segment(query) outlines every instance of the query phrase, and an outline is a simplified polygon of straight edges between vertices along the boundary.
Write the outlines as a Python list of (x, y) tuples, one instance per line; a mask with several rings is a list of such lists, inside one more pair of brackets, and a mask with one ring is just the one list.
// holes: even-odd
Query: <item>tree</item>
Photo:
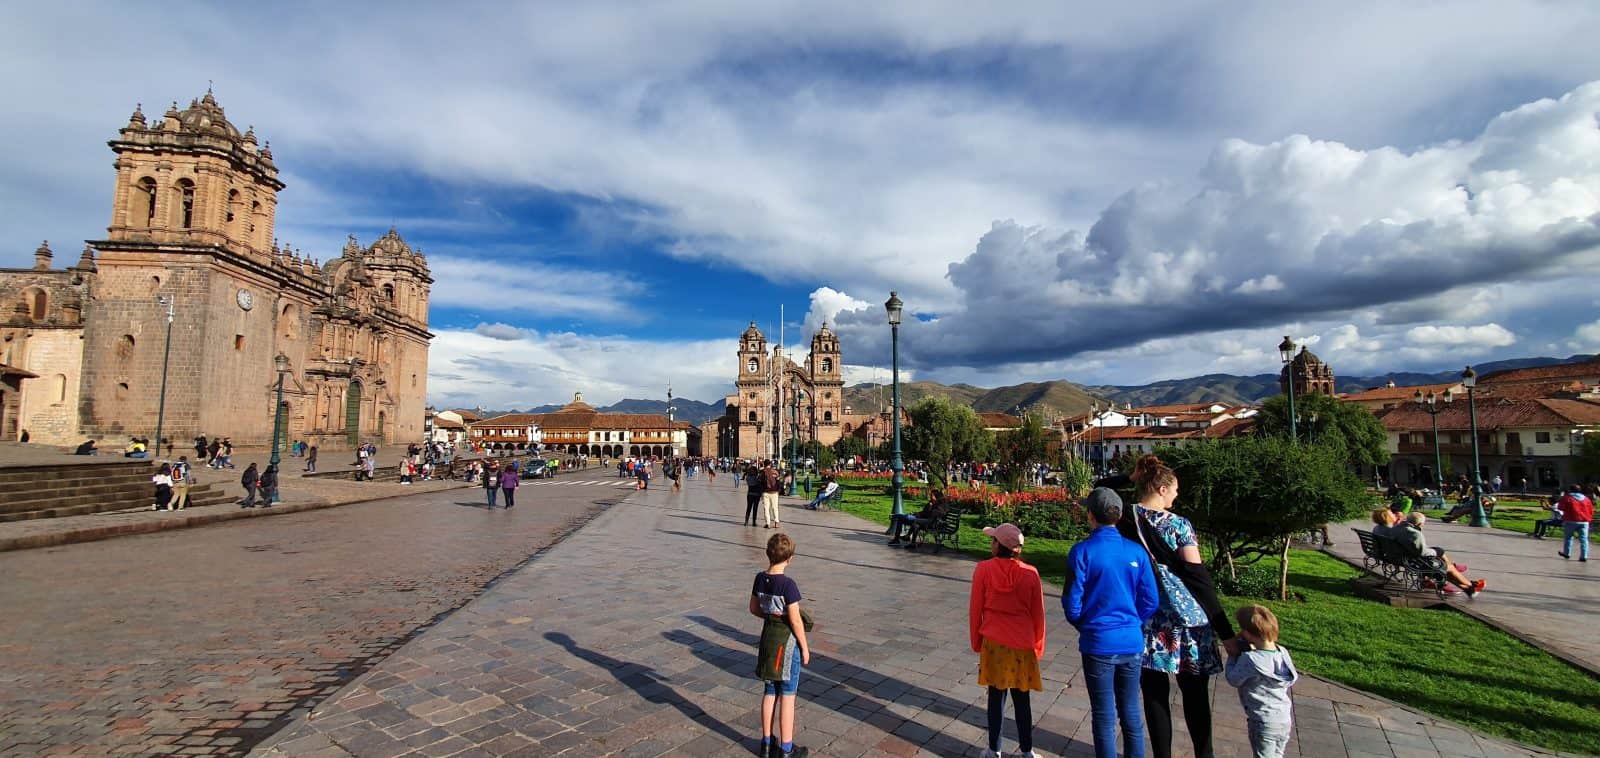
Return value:
[(1088, 463), (1082, 459), (1075, 456), (1063, 456), (1060, 465), (1060, 469), (1063, 486), (1072, 497), (1082, 497), (1090, 490), (1095, 479), (1092, 469)]
[[(1295, 411), (1299, 418), (1297, 432), (1301, 441), (1327, 446), (1342, 446), (1346, 451), (1347, 462), (1363, 467), (1380, 466), (1388, 462), (1387, 432), (1380, 421), (1365, 407), (1316, 393), (1295, 397)], [(1281, 395), (1264, 401), (1257, 418), (1257, 426), (1264, 435), (1288, 437), (1289, 431), (1288, 399)], [(1309, 420), (1313, 414), (1317, 417), (1314, 422)]]
[(832, 445), (832, 452), (836, 455), (838, 460), (853, 460), (857, 455), (866, 458), (871, 454), (871, 447), (867, 441), (853, 436), (843, 436)]
[(1591, 432), (1583, 435), (1581, 445), (1573, 463), (1573, 469), (1576, 476), (1582, 481), (1595, 481), (1600, 480), (1600, 433)]
[(948, 485), (947, 471), (951, 463), (993, 459), (996, 453), (993, 434), (984, 428), (980, 419), (970, 407), (954, 404), (944, 397), (932, 396), (920, 401), (908, 410), (912, 425), (902, 430), (902, 445), (904, 454), (908, 457), (925, 461), (929, 464), (931, 478), (941, 486)]
[(1007, 490), (1014, 491), (1022, 489), (1027, 466), (1046, 461), (1048, 452), (1042, 424), (1038, 416), (1031, 414), (1024, 416), (1022, 427), (998, 434), (995, 441), (1000, 462), (1004, 467)]
[(1179, 448), (1165, 447), (1156, 452), (1178, 475), (1181, 495), (1175, 510), (1192, 521), (1197, 532), (1214, 544), (1213, 572), (1251, 564), (1270, 554), (1282, 558), (1279, 580), (1280, 597), (1287, 600), (1287, 550), (1293, 535), (1352, 517), (1368, 504), (1364, 484), (1347, 466), (1348, 450), (1341, 444), (1294, 444), (1284, 436), (1233, 438)]

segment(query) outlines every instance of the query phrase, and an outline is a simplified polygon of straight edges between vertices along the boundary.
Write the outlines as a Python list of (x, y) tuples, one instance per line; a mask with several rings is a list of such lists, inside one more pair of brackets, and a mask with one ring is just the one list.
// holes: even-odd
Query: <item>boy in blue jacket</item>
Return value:
[(1144, 740), (1139, 681), (1145, 643), (1143, 623), (1157, 611), (1159, 598), (1149, 557), (1141, 546), (1122, 537), (1115, 528), (1124, 507), (1120, 497), (1111, 489), (1095, 488), (1083, 502), (1090, 518), (1091, 534), (1072, 548), (1067, 559), (1067, 589), (1061, 598), (1067, 619), (1078, 631), (1085, 680), (1091, 698), (1093, 731), (1097, 758), (1117, 758), (1116, 730), (1119, 720), (1123, 731), (1123, 756), (1142, 758)]

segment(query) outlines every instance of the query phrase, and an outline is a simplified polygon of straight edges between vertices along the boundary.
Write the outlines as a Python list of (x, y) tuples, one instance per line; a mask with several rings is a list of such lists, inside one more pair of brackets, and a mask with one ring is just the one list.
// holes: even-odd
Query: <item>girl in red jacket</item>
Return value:
[(1001, 727), (1007, 691), (1012, 696), (1021, 757), (1032, 758), (1032, 722), (1029, 690), (1042, 690), (1039, 663), (1044, 651), (1045, 633), (1042, 586), (1037, 569), (1019, 560), (1025, 538), (1017, 526), (1005, 523), (982, 531), (991, 538), (992, 558), (978, 563), (974, 573), (969, 605), (969, 631), (972, 650), (980, 654), (978, 683), (988, 687), (988, 744), (985, 757), (998, 756), (1001, 745)]

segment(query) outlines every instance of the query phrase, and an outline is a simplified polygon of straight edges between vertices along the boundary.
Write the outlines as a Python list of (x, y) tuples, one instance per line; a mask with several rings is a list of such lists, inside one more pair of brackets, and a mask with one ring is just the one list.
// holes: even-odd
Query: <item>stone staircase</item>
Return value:
[[(150, 482), (156, 463), (140, 460), (73, 464), (15, 465), (0, 467), (0, 522), (71, 516), (150, 507), (153, 502), (154, 489)], [(190, 490), (190, 507), (206, 506), (230, 502), (235, 499), (213, 484), (194, 484)]]

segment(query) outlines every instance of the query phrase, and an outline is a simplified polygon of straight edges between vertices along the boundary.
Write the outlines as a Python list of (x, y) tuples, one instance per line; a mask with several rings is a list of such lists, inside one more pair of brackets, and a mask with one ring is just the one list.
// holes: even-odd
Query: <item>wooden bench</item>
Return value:
[(945, 516), (925, 527), (919, 523), (913, 526), (913, 542), (918, 538), (924, 538), (935, 547), (935, 553), (939, 553), (947, 545), (953, 548), (958, 544), (959, 531), (963, 509), (953, 507)]
[(1422, 591), (1426, 589), (1424, 580), (1433, 582), (1432, 589), (1441, 600), (1445, 597), (1447, 582), (1444, 562), (1436, 556), (1413, 556), (1407, 548), (1396, 540), (1376, 535), (1369, 531), (1354, 529), (1362, 549), (1365, 569), (1409, 591)]

